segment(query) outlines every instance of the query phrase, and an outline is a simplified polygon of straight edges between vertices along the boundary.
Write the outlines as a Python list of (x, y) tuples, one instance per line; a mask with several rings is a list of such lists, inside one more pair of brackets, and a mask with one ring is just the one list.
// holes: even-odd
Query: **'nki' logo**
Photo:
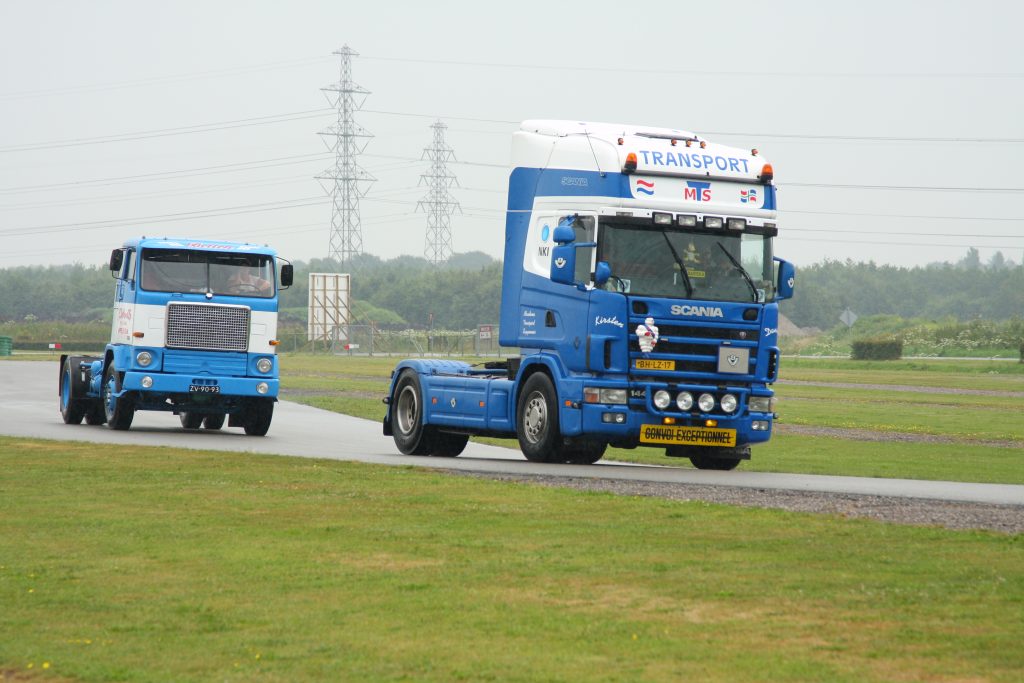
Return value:
[(637, 178), (636, 181), (636, 192), (651, 196), (655, 195), (654, 189), (655, 183)]
[(686, 181), (688, 187), (684, 189), (684, 199), (699, 202), (711, 201), (711, 184), (708, 182)]
[(757, 189), (750, 189), (748, 190), (740, 190), (740, 199), (741, 203), (746, 203), (757, 204)]

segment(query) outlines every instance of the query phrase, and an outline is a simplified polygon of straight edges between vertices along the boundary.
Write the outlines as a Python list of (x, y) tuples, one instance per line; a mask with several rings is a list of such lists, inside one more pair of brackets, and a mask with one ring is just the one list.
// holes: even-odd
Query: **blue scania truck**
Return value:
[(106, 424), (114, 430), (129, 430), (136, 410), (172, 411), (185, 429), (221, 429), (227, 419), (229, 427), (242, 427), (247, 435), (263, 436), (268, 432), (278, 394), (277, 319), (279, 290), (291, 285), (294, 270), (289, 262), (278, 268), (279, 256), (269, 247), (243, 243), (186, 239), (144, 237), (129, 240), (111, 253), (110, 269), (115, 282), (111, 338), (102, 356), (60, 356), (59, 409), (65, 424)]
[(778, 302), (793, 295), (794, 266), (774, 256), (773, 240), (777, 233), (774, 170), (757, 152), (714, 144), (688, 131), (642, 126), (528, 120), (514, 133), (508, 195), (499, 340), (502, 346), (520, 348), (520, 356), (478, 367), (443, 359), (404, 359), (393, 372), (383, 427), (402, 453), (451, 457), (461, 454), (470, 435), (517, 438), (525, 458), (535, 462), (596, 463), (608, 448), (663, 447), (667, 456), (688, 458), (697, 468), (729, 470), (750, 457), (750, 445), (769, 440), (776, 412), (772, 384), (779, 371)]

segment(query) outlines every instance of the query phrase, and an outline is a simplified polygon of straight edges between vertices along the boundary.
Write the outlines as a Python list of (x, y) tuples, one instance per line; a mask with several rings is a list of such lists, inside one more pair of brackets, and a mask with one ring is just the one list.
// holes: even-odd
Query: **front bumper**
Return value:
[[(278, 378), (262, 377), (212, 377), (208, 375), (166, 374), (157, 372), (127, 371), (122, 386), (123, 390), (136, 391), (146, 394), (192, 394), (209, 396), (277, 398), (279, 390), (279, 382)], [(144, 377), (152, 378), (152, 386), (144, 388), (142, 382)], [(261, 394), (256, 387), (263, 383), (267, 384), (267, 391)], [(200, 387), (199, 391), (193, 390), (193, 386)]]

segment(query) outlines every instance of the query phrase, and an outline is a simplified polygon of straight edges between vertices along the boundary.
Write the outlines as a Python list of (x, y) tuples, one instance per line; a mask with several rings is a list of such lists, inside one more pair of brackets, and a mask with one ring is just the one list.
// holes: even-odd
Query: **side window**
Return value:
[(134, 249), (130, 249), (125, 252), (125, 265), (123, 271), (125, 275), (125, 279), (131, 281), (135, 281), (136, 267), (136, 261), (135, 257), (136, 253)]

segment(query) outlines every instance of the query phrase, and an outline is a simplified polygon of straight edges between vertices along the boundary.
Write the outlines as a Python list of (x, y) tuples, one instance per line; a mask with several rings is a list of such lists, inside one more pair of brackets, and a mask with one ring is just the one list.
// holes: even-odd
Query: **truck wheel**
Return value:
[(603, 456), (607, 448), (607, 444), (599, 441), (588, 441), (563, 447), (562, 454), (565, 458), (565, 461), (571, 464), (593, 464), (599, 461)]
[(88, 407), (85, 413), (85, 420), (88, 425), (101, 425), (106, 423), (106, 416), (103, 402), (99, 399), (93, 399), (88, 402)]
[(122, 384), (121, 374), (117, 372), (112, 363), (105, 369), (102, 393), (106, 420), (109, 428), (116, 430), (128, 430), (133, 420), (135, 408), (133, 397), (127, 393), (119, 398), (113, 395), (121, 390)]
[(727, 471), (735, 469), (739, 464), (741, 460), (734, 458), (716, 458), (705, 456), (690, 456), (690, 460), (695, 468), (703, 470), (714, 470)]
[(469, 436), (464, 434), (444, 433), (435, 433), (432, 438), (433, 446), (430, 455), (436, 457), (455, 457), (461, 454), (464, 450), (468, 442)]
[(181, 412), (179, 415), (180, 421), (183, 428), (189, 430), (198, 430), (201, 426), (205, 417), (201, 414), (186, 412)]
[(402, 371), (395, 388), (390, 418), (393, 438), (399, 451), (406, 455), (427, 455), (434, 451), (434, 435), (423, 425), (423, 395), (420, 381), (416, 372), (407, 369)]
[(59, 407), (63, 421), (67, 424), (80, 424), (86, 412), (86, 408), (78, 397), (79, 393), (76, 386), (77, 377), (72, 369), (71, 358), (66, 358), (61, 372), (60, 381)]
[(536, 372), (527, 379), (519, 396), (517, 408), (517, 435), (521, 450), (526, 458), (532, 462), (563, 462), (559, 446), (561, 438), (559, 426), (557, 395), (550, 378), (544, 372)]
[(222, 428), (225, 421), (226, 416), (223, 412), (218, 414), (208, 415), (203, 419), (203, 428), (210, 430), (218, 430)]
[(245, 434), (252, 436), (265, 436), (269, 430), (272, 418), (274, 405), (272, 401), (264, 399), (255, 402), (249, 407), (244, 427)]

